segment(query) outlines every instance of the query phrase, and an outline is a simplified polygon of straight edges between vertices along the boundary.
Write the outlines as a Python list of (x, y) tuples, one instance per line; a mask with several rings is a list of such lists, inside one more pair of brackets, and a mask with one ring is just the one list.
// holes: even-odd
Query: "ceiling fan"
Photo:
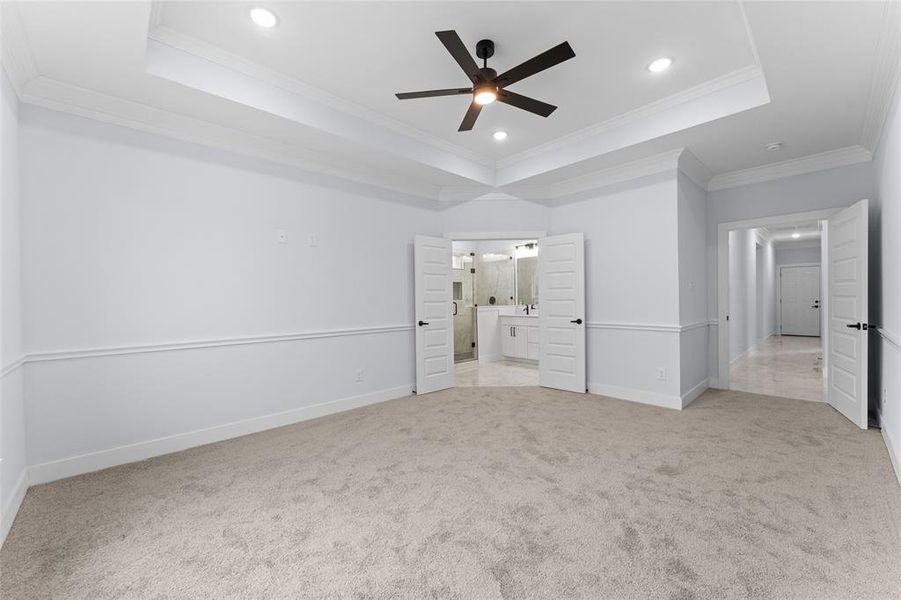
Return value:
[(450, 30), (436, 32), (436, 35), (473, 83), (472, 88), (455, 88), (415, 92), (397, 93), (397, 98), (401, 100), (434, 97), (472, 94), (472, 101), (458, 130), (462, 132), (471, 130), (483, 106), (496, 100), (547, 118), (557, 107), (535, 99), (512, 92), (504, 88), (510, 85), (574, 57), (575, 54), (568, 42), (564, 42), (498, 75), (495, 70), (487, 67), (487, 60), (494, 55), (494, 42), (490, 40), (480, 40), (476, 47), (476, 56), (483, 61), (483, 67), (479, 68), (456, 32)]

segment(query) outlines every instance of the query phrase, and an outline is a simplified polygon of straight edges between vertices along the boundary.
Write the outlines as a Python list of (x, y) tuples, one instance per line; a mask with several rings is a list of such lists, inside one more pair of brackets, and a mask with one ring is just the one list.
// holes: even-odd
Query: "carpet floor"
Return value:
[(394, 401), (31, 488), (0, 554), (0, 596), (5, 600), (44, 599), (521, 598), (661, 598), (896, 599), (901, 597), (901, 491), (879, 432), (859, 430), (826, 405), (727, 391), (709, 391), (681, 412), (592, 396), (525, 387), (517, 388), (463, 388)]

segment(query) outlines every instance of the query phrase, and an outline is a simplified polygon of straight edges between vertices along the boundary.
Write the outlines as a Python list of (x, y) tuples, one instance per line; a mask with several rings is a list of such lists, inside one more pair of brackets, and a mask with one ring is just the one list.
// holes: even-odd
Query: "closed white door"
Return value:
[(545, 237), (539, 241), (538, 267), (539, 309), (539, 382), (541, 386), (584, 393), (586, 389), (585, 280), (584, 239), (582, 233)]
[(415, 315), (416, 393), (421, 394), (453, 387), (454, 383), (453, 365), (454, 361), (452, 300), (452, 260), (451, 239), (416, 236), (414, 243)]
[(863, 200), (837, 213), (828, 219), (827, 234), (829, 336), (828, 345), (828, 374), (827, 395), (829, 404), (864, 430), (868, 425), (868, 391), (867, 372), (868, 348), (868, 200)]
[(811, 336), (820, 336), (820, 266), (797, 266), (795, 267), (784, 267), (780, 268), (781, 288), (781, 334), (786, 335)]

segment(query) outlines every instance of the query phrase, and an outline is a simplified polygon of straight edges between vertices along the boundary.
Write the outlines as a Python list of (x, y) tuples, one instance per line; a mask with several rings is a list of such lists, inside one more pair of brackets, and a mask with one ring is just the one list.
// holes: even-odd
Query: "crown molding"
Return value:
[(0, 27), (2, 27), (2, 65), (17, 95), (21, 98), (27, 84), (37, 78), (39, 74), (28, 39), (22, 24), (17, 2), (1, 2), (0, 7)]
[(874, 153), (877, 149), (885, 121), (901, 76), (901, 2), (886, 1), (883, 25), (878, 42), (874, 75), (869, 97), (860, 145)]
[(785, 178), (828, 169), (842, 167), (869, 161), (872, 159), (872, 153), (867, 149), (861, 146), (851, 146), (843, 148), (746, 169), (714, 175), (710, 180), (707, 187), (708, 191), (714, 191)]
[(519, 153), (497, 161), (497, 169), (504, 169), (526, 160), (538, 157), (545, 154), (558, 152), (567, 146), (584, 141), (625, 125), (629, 125), (693, 100), (697, 100), (716, 92), (733, 87), (739, 84), (748, 82), (763, 76), (762, 69), (757, 65), (750, 65), (743, 68), (726, 74), (693, 87), (621, 114), (599, 123), (557, 138)]
[(678, 164), (679, 170), (683, 173), (697, 185), (705, 191), (707, 187), (713, 175), (709, 168), (687, 148), (683, 148), (678, 160)]
[(684, 152), (684, 147), (631, 161), (578, 176), (545, 184), (530, 185), (526, 184), (513, 184), (501, 189), (522, 199), (537, 201), (544, 204), (572, 200), (578, 200), (577, 195), (593, 191), (598, 191), (611, 186), (667, 171), (676, 171), (680, 155)]
[[(234, 54), (158, 23), (148, 34), (149, 39), (219, 65), (258, 80), (266, 82), (291, 93), (317, 102), (371, 123), (486, 167), (495, 168), (494, 160), (442, 139), (383, 114), (347, 100), (274, 70), (244, 59)], [(155, 13), (154, 19), (159, 23), (162, 18), (162, 9)]]
[(388, 177), (383, 169), (375, 170), (364, 165), (351, 163), (344, 157), (326, 157), (320, 153), (220, 125), (94, 91), (39, 75), (31, 82), (21, 98), (23, 102), (112, 124), (265, 160), (344, 181), (405, 194), (409, 200), (422, 204), (423, 200), (436, 201), (439, 194), (439, 186), (412, 180), (406, 174), (400, 173)]

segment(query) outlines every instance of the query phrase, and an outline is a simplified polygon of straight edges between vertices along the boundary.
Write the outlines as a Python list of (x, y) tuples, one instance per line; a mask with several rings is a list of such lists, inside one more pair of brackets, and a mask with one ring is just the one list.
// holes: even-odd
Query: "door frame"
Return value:
[[(848, 206), (827, 209), (754, 218), (744, 220), (725, 222), (717, 224), (717, 259), (715, 279), (716, 283), (717, 312), (716, 319), (711, 321), (710, 325), (716, 328), (717, 350), (717, 375), (714, 387), (721, 389), (730, 389), (729, 330), (727, 318), (730, 310), (729, 293), (729, 263), (728, 242), (729, 232), (733, 230), (746, 229), (776, 225), (790, 225), (814, 220), (822, 221)], [(824, 349), (824, 363), (826, 362), (825, 351), (828, 341), (821, 330), (821, 338)], [(847, 206), (853, 205), (856, 199)], [(824, 364), (824, 370), (828, 366)]]
[[(778, 265), (778, 276), (776, 282), (776, 297), (779, 302), (779, 309), (777, 313), (777, 328), (780, 334), (782, 333), (782, 305), (781, 301), (782, 297), (781, 273), (783, 268), (806, 267), (820, 267), (820, 302), (821, 308), (824, 304), (823, 295), (823, 271), (821, 263), (791, 263), (789, 264)], [(820, 337), (823, 337), (822, 319), (820, 325)], [(822, 244), (821, 246), (821, 259), (822, 257)]]

